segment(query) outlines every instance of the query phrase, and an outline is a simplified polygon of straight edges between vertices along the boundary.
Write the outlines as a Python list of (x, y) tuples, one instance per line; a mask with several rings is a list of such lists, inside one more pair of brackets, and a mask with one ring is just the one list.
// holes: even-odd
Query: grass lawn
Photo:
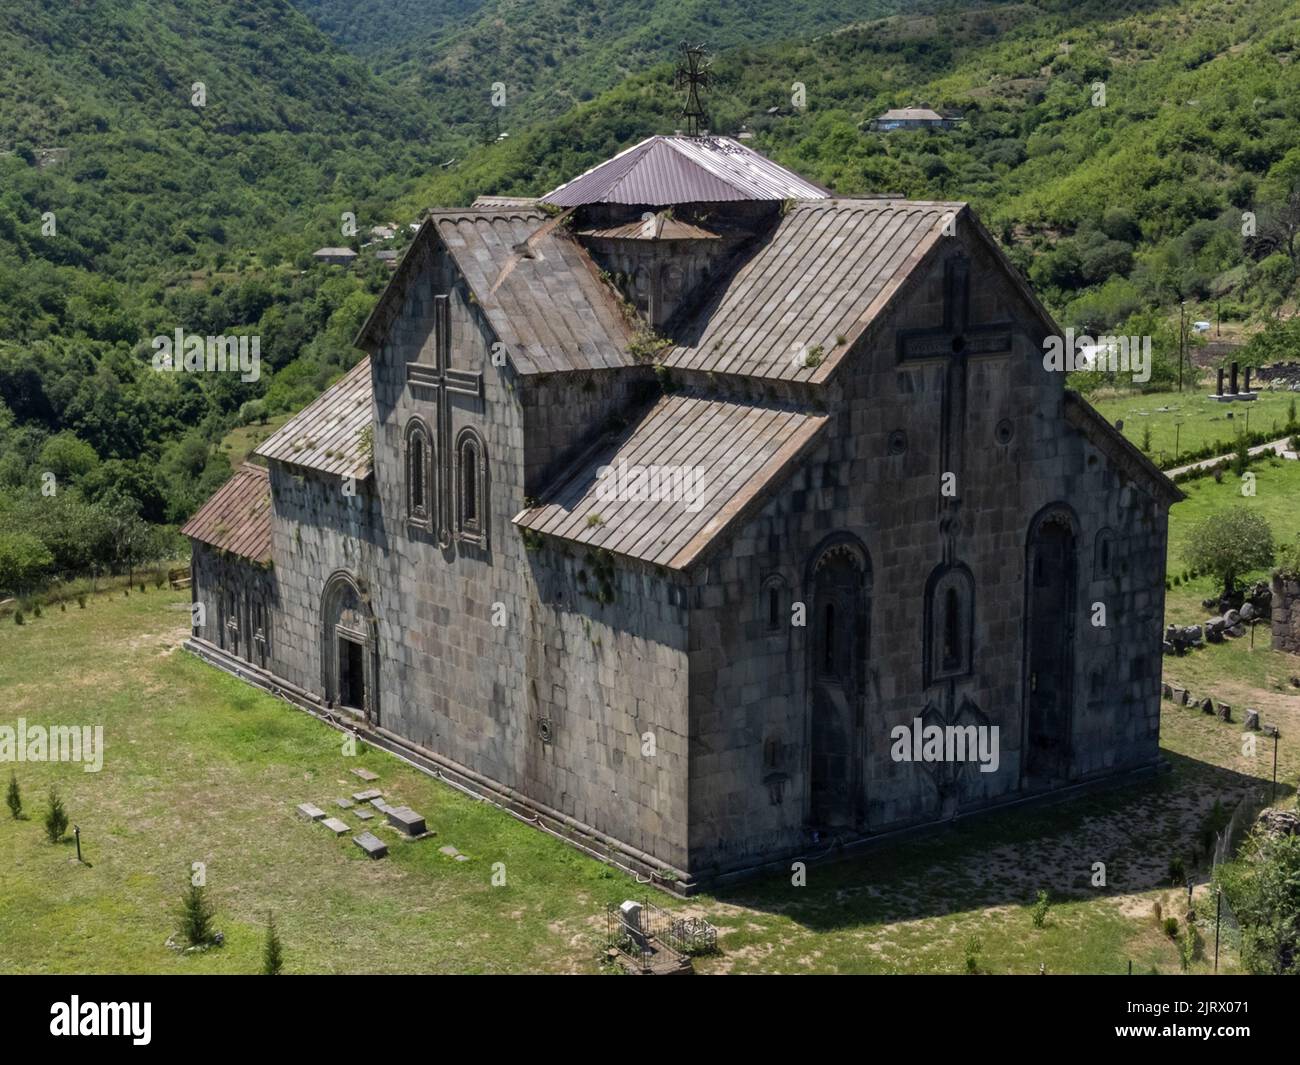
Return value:
[(1214, 386), (1214, 377), (1209, 377), (1182, 392), (1133, 393), (1090, 398), (1089, 402), (1112, 424), (1122, 419), (1124, 436), (1138, 447), (1142, 446), (1146, 429), (1150, 430), (1150, 457), (1161, 467), (1175, 466), (1175, 442), (1178, 447), (1177, 454), (1181, 456), (1217, 441), (1223, 443), (1217, 452), (1225, 455), (1234, 449), (1236, 435), (1245, 431), (1262, 431), (1274, 426), (1277, 438), (1284, 435), (1292, 403), (1300, 404), (1300, 394), (1283, 391), (1259, 393), (1259, 398), (1251, 402), (1219, 403), (1207, 398)]
[(233, 469), (237, 469), (253, 450), (257, 446), (282, 426), (292, 415), (280, 414), (269, 418), (266, 424), (254, 424), (236, 427), (225, 436), (219, 445), (219, 450), (225, 452)]
[[(186, 633), (186, 594), (152, 589), (145, 594), (94, 597), (86, 607), (0, 627), (0, 724), (103, 724), (107, 749), (102, 773), (85, 773), (78, 764), (18, 764), (29, 819), (15, 822), (0, 809), (0, 968), (8, 972), (256, 972), (265, 913), (274, 910), (290, 972), (600, 972), (604, 905), (647, 892), (630, 878), (374, 749), (345, 757), (338, 733), (305, 714), (205, 665), (178, 648)], [(1163, 741), (1174, 770), (1151, 781), (1061, 804), (1005, 812), (839, 863), (809, 863), (807, 886), (796, 887), (783, 875), (688, 900), (653, 899), (674, 910), (705, 916), (719, 927), (720, 954), (696, 960), (700, 972), (958, 972), (965, 967), (966, 944), (975, 937), (981, 972), (1111, 973), (1180, 970), (1177, 950), (1155, 925), (1153, 903), (1182, 917), (1181, 893), (1166, 884), (1169, 858), (1192, 852), (1195, 835), (1216, 798), (1228, 805), (1269, 766), (1241, 755), (1238, 727), (1166, 706)], [(369, 862), (352, 843), (298, 817), (294, 806), (308, 800), (330, 811), (334, 799), (365, 787), (349, 770), (361, 765), (380, 774), (374, 786), (423, 812), (437, 837), (408, 844), (383, 828), (391, 856)], [(192, 862), (203, 861), (227, 945), (202, 955), (179, 956), (165, 946)], [(57, 782), (73, 822), (81, 826), (88, 867), (72, 861), (73, 846), (46, 843), (40, 822), (49, 785)], [(1055, 900), (1043, 929), (1033, 927), (1030, 904), (1041, 888)], [(1274, 715), (1291, 736), (1300, 725), (1294, 699)], [(1285, 779), (1293, 780), (1300, 764), (1284, 746)], [(1096, 861), (1106, 865), (1106, 887), (1090, 883)], [(447, 843), (471, 858), (458, 863), (438, 852)], [(505, 865), (506, 886), (492, 885), (494, 863)], [(1214, 661), (1208, 655), (1177, 660), (1178, 666)]]
[[(1237, 508), (1255, 510), (1270, 523), (1276, 545), (1293, 541), (1300, 533), (1300, 461), (1270, 457), (1254, 459), (1249, 468), (1254, 475), (1254, 496), (1243, 496), (1242, 491), (1245, 481), (1226, 471), (1220, 484), (1211, 476), (1200, 477), (1178, 485), (1188, 497), (1171, 509), (1167, 571), (1169, 576), (1181, 575), (1190, 568), (1183, 555), (1197, 525), (1215, 513)], [(1203, 597), (1212, 593), (1208, 582), (1204, 587)], [(1261, 580), (1268, 573), (1262, 570), (1253, 577)]]

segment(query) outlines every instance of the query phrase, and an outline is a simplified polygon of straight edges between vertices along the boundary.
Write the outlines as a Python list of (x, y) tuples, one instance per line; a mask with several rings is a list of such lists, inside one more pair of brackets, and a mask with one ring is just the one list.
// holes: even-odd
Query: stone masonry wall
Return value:
[(1300, 654), (1300, 581), (1274, 575), (1272, 581), (1272, 648), (1294, 654)]
[[(788, 604), (811, 599), (806, 570), (825, 536), (845, 531), (861, 542), (870, 559), (871, 579), (864, 721), (866, 831), (874, 832), (921, 823), (1010, 797), (1020, 789), (1025, 669), (1026, 544), (1033, 517), (1050, 504), (1064, 503), (1075, 516), (1076, 601), (1064, 605), (1075, 617), (1071, 780), (1154, 763), (1158, 755), (1160, 652), (1166, 512), (1142, 490), (1123, 484), (1116, 470), (1062, 416), (1063, 376), (1044, 370), (1037, 321), (981, 245), (970, 239), (972, 321), (1012, 317), (1025, 326), (1012, 356), (971, 361), (955, 554), (975, 578), (973, 669), (971, 676), (925, 688), (922, 667), (926, 580), (944, 558), (939, 457), (942, 363), (897, 363), (895, 329), (938, 326), (943, 320), (943, 256), (878, 338), (850, 356), (828, 405), (833, 418), (817, 448), (709, 566), (696, 574), (691, 632), (691, 870), (697, 875), (723, 871), (808, 846), (808, 627), (766, 633), (765, 579), (780, 577)], [(958, 719), (1000, 726), (1000, 766), (996, 773), (963, 772), (955, 803), (945, 808), (929, 768), (892, 761), (889, 731), (932, 708), (949, 716), (967, 700), (984, 716)], [(1111, 542), (1109, 567), (1099, 566), (1095, 547), (1104, 529)], [(1089, 624), (1095, 602), (1105, 603), (1106, 627)], [(995, 429), (1005, 418), (1013, 426), (1010, 442), (1000, 442)], [(891, 454), (891, 433), (906, 433), (906, 450)]]

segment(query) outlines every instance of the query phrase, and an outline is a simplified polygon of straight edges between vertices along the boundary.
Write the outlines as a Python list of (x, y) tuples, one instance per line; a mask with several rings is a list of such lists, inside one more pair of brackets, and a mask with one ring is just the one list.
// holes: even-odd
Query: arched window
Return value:
[(476, 430), (465, 427), (458, 435), (456, 445), (457, 511), (457, 534), (459, 539), (485, 547), (488, 541), (488, 502), (487, 457), (483, 440)]
[(759, 604), (763, 630), (770, 635), (783, 632), (786, 613), (786, 597), (787, 583), (781, 574), (771, 574), (764, 580)]
[(1113, 531), (1108, 528), (1103, 528), (1097, 534), (1095, 542), (1094, 565), (1094, 579), (1104, 579), (1114, 576), (1115, 548), (1115, 537)]
[(431, 433), (419, 418), (412, 418), (407, 424), (404, 436), (406, 505), (407, 519), (410, 524), (427, 530), (432, 528), (433, 501), (433, 474)]
[(968, 674), (972, 671), (973, 651), (974, 584), (971, 574), (963, 564), (938, 567), (927, 581), (925, 619), (925, 645), (926, 685), (939, 680)]

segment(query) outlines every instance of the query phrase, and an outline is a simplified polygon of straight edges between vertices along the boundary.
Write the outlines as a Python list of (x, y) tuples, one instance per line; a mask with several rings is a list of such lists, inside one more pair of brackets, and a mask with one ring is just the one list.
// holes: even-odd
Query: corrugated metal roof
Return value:
[(476, 301), (507, 350), (513, 366), (521, 374), (612, 368), (636, 364), (629, 350), (632, 329), (610, 287), (599, 278), (599, 271), (586, 251), (559, 223), (538, 209), (525, 210), (451, 211), (432, 212), (430, 219), (473, 292)]
[(734, 140), (724, 137), (652, 136), (541, 197), (543, 202), (564, 207), (598, 203), (663, 206), (680, 203), (827, 198), (831, 193)]
[(878, 120), (919, 120), (940, 121), (944, 120), (944, 116), (928, 108), (901, 108), (899, 109), (890, 109), (878, 116)]
[(942, 237), (944, 224), (966, 208), (962, 203), (836, 199), (796, 204), (788, 211), (766, 243), (721, 285), (687, 328), (676, 332), (680, 342), (662, 360), (668, 367), (796, 381), (824, 381), (864, 329), (885, 308), (918, 263)]
[(271, 495), (268, 472), (265, 468), (245, 462), (240, 468), (190, 519), (181, 529), (182, 535), (264, 565), (271, 560)]
[(350, 476), (362, 479), (369, 477), (372, 469), (371, 445), (367, 446), (364, 430), (374, 424), (373, 395), (369, 360), (367, 356), (339, 380), (255, 449), (254, 454), (288, 464), (342, 477)]
[[(683, 392), (662, 397), (629, 433), (596, 449), (559, 482), (543, 503), (514, 518), (522, 528), (675, 569), (686, 569), (737, 520), (759, 502), (826, 423), (827, 416), (789, 407), (753, 404), (717, 398), (698, 392)], [(602, 498), (613, 472), (600, 479), (602, 466), (612, 471), (657, 468), (659, 478), (669, 477), (668, 488), (657, 493), (661, 498), (631, 499), (636, 491), (621, 491), (618, 499)], [(690, 472), (690, 480), (672, 479), (667, 467)]]

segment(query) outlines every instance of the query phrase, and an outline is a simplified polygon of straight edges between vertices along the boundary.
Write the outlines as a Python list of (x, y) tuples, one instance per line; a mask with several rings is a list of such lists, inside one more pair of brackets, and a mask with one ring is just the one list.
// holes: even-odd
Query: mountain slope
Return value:
[[(884, 19), (801, 42), (726, 51), (715, 60), (717, 83), (707, 98), (715, 130), (734, 133), (744, 124), (755, 133), (754, 146), (801, 172), (846, 194), (891, 193), (923, 198), (970, 200), (1067, 323), (1099, 329), (1182, 299), (1222, 300), (1228, 317), (1262, 313), (1289, 295), (1299, 263), (1278, 260), (1278, 233), (1268, 228), (1300, 169), (1300, 67), (1291, 61), (1300, 45), (1300, 4), (1293, 0), (1206, 0), (1128, 5), (1042, 1)], [(408, 205), (461, 202), (480, 192), (537, 194), (643, 136), (672, 129), (680, 95), (671, 89), (671, 67), (661, 66), (629, 79), (590, 103), (507, 142), (477, 149), (452, 169), (432, 176)], [(917, 103), (953, 110), (967, 121), (951, 133), (872, 132), (867, 123), (885, 108)], [(792, 79), (806, 83), (807, 109), (791, 108)], [(1242, 239), (1243, 210), (1258, 215), (1259, 237)], [(1140, 333), (1158, 331), (1158, 322), (1144, 320)]]
[[(437, 99), (439, 112), (448, 122), (477, 124), (512, 131), (540, 118), (554, 117), (658, 62), (676, 57), (683, 39), (718, 49), (812, 35), (862, 19), (917, 5), (906, 0), (487, 0), (471, 19), (424, 33), (371, 58), (387, 79)], [(497, 115), (490, 103), (494, 83), (505, 85), (505, 105)]]

